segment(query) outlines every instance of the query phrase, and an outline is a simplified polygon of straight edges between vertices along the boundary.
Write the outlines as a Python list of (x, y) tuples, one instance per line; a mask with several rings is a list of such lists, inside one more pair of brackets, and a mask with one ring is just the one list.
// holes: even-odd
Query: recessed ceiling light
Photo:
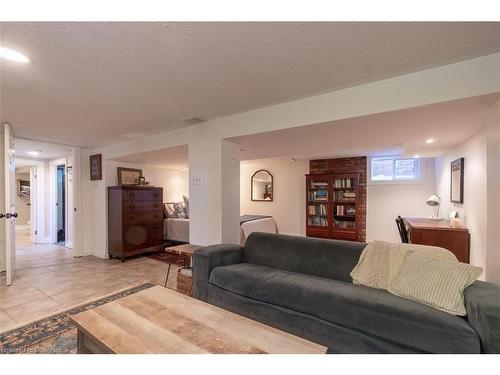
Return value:
[(0, 46), (0, 58), (3, 58), (8, 60), (22, 63), (26, 63), (30, 62), (29, 58), (23, 54), (14, 50), (4, 47)]
[(419, 154), (415, 154), (414, 157), (415, 158), (419, 158), (420, 157)]
[(246, 151), (245, 149), (240, 148), (240, 152), (242, 153)]
[(31, 156), (36, 157), (40, 155), (41, 151), (28, 151), (27, 154)]
[(425, 142), (425, 143), (430, 144), (435, 142), (435, 140), (431, 138), (429, 140), (428, 138)]

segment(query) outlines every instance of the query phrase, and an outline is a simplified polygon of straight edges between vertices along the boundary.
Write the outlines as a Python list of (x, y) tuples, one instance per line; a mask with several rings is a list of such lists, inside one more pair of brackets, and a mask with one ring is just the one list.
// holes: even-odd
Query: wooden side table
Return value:
[(202, 246), (190, 244), (181, 244), (183, 245), (179, 245), (165, 248), (165, 251), (170, 253), (171, 254), (169, 260), (168, 268), (167, 273), (165, 280), (164, 286), (167, 287), (167, 283), (170, 272), (172, 261), (175, 254), (188, 256), (190, 260), (190, 265), (192, 262), (192, 256), (194, 251)]

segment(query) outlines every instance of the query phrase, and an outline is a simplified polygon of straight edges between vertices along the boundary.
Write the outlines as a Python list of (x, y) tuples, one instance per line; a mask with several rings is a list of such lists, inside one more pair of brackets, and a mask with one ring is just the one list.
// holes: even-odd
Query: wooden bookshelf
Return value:
[(326, 175), (312, 174), (306, 175), (306, 235), (310, 237), (315, 237), (348, 240), (359, 240), (358, 230), (360, 225), (359, 204), (359, 173), (347, 173), (345, 174), (324, 174)]

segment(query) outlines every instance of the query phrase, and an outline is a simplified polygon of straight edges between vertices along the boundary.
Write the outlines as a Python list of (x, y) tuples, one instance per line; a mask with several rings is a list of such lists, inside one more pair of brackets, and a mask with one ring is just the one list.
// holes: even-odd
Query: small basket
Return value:
[(192, 296), (192, 286), (193, 272), (191, 267), (185, 267), (179, 269), (177, 275), (177, 292), (190, 296)]

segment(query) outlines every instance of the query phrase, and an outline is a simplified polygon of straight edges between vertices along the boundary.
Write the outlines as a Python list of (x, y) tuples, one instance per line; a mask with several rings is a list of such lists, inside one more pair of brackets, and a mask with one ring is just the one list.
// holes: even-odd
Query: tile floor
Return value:
[[(71, 250), (57, 245), (36, 245), (30, 244), (29, 237), (18, 236), (17, 247), (17, 269), (12, 286), (5, 286), (5, 273), (0, 276), (0, 332), (5, 331), (51, 314), (98, 298), (111, 293), (148, 281), (163, 285), (168, 265), (164, 263), (144, 257), (137, 257), (131, 258), (123, 263), (116, 259), (106, 260), (91, 256), (76, 258), (72, 256)], [(176, 287), (177, 266), (172, 265), (168, 286), (174, 288)]]

